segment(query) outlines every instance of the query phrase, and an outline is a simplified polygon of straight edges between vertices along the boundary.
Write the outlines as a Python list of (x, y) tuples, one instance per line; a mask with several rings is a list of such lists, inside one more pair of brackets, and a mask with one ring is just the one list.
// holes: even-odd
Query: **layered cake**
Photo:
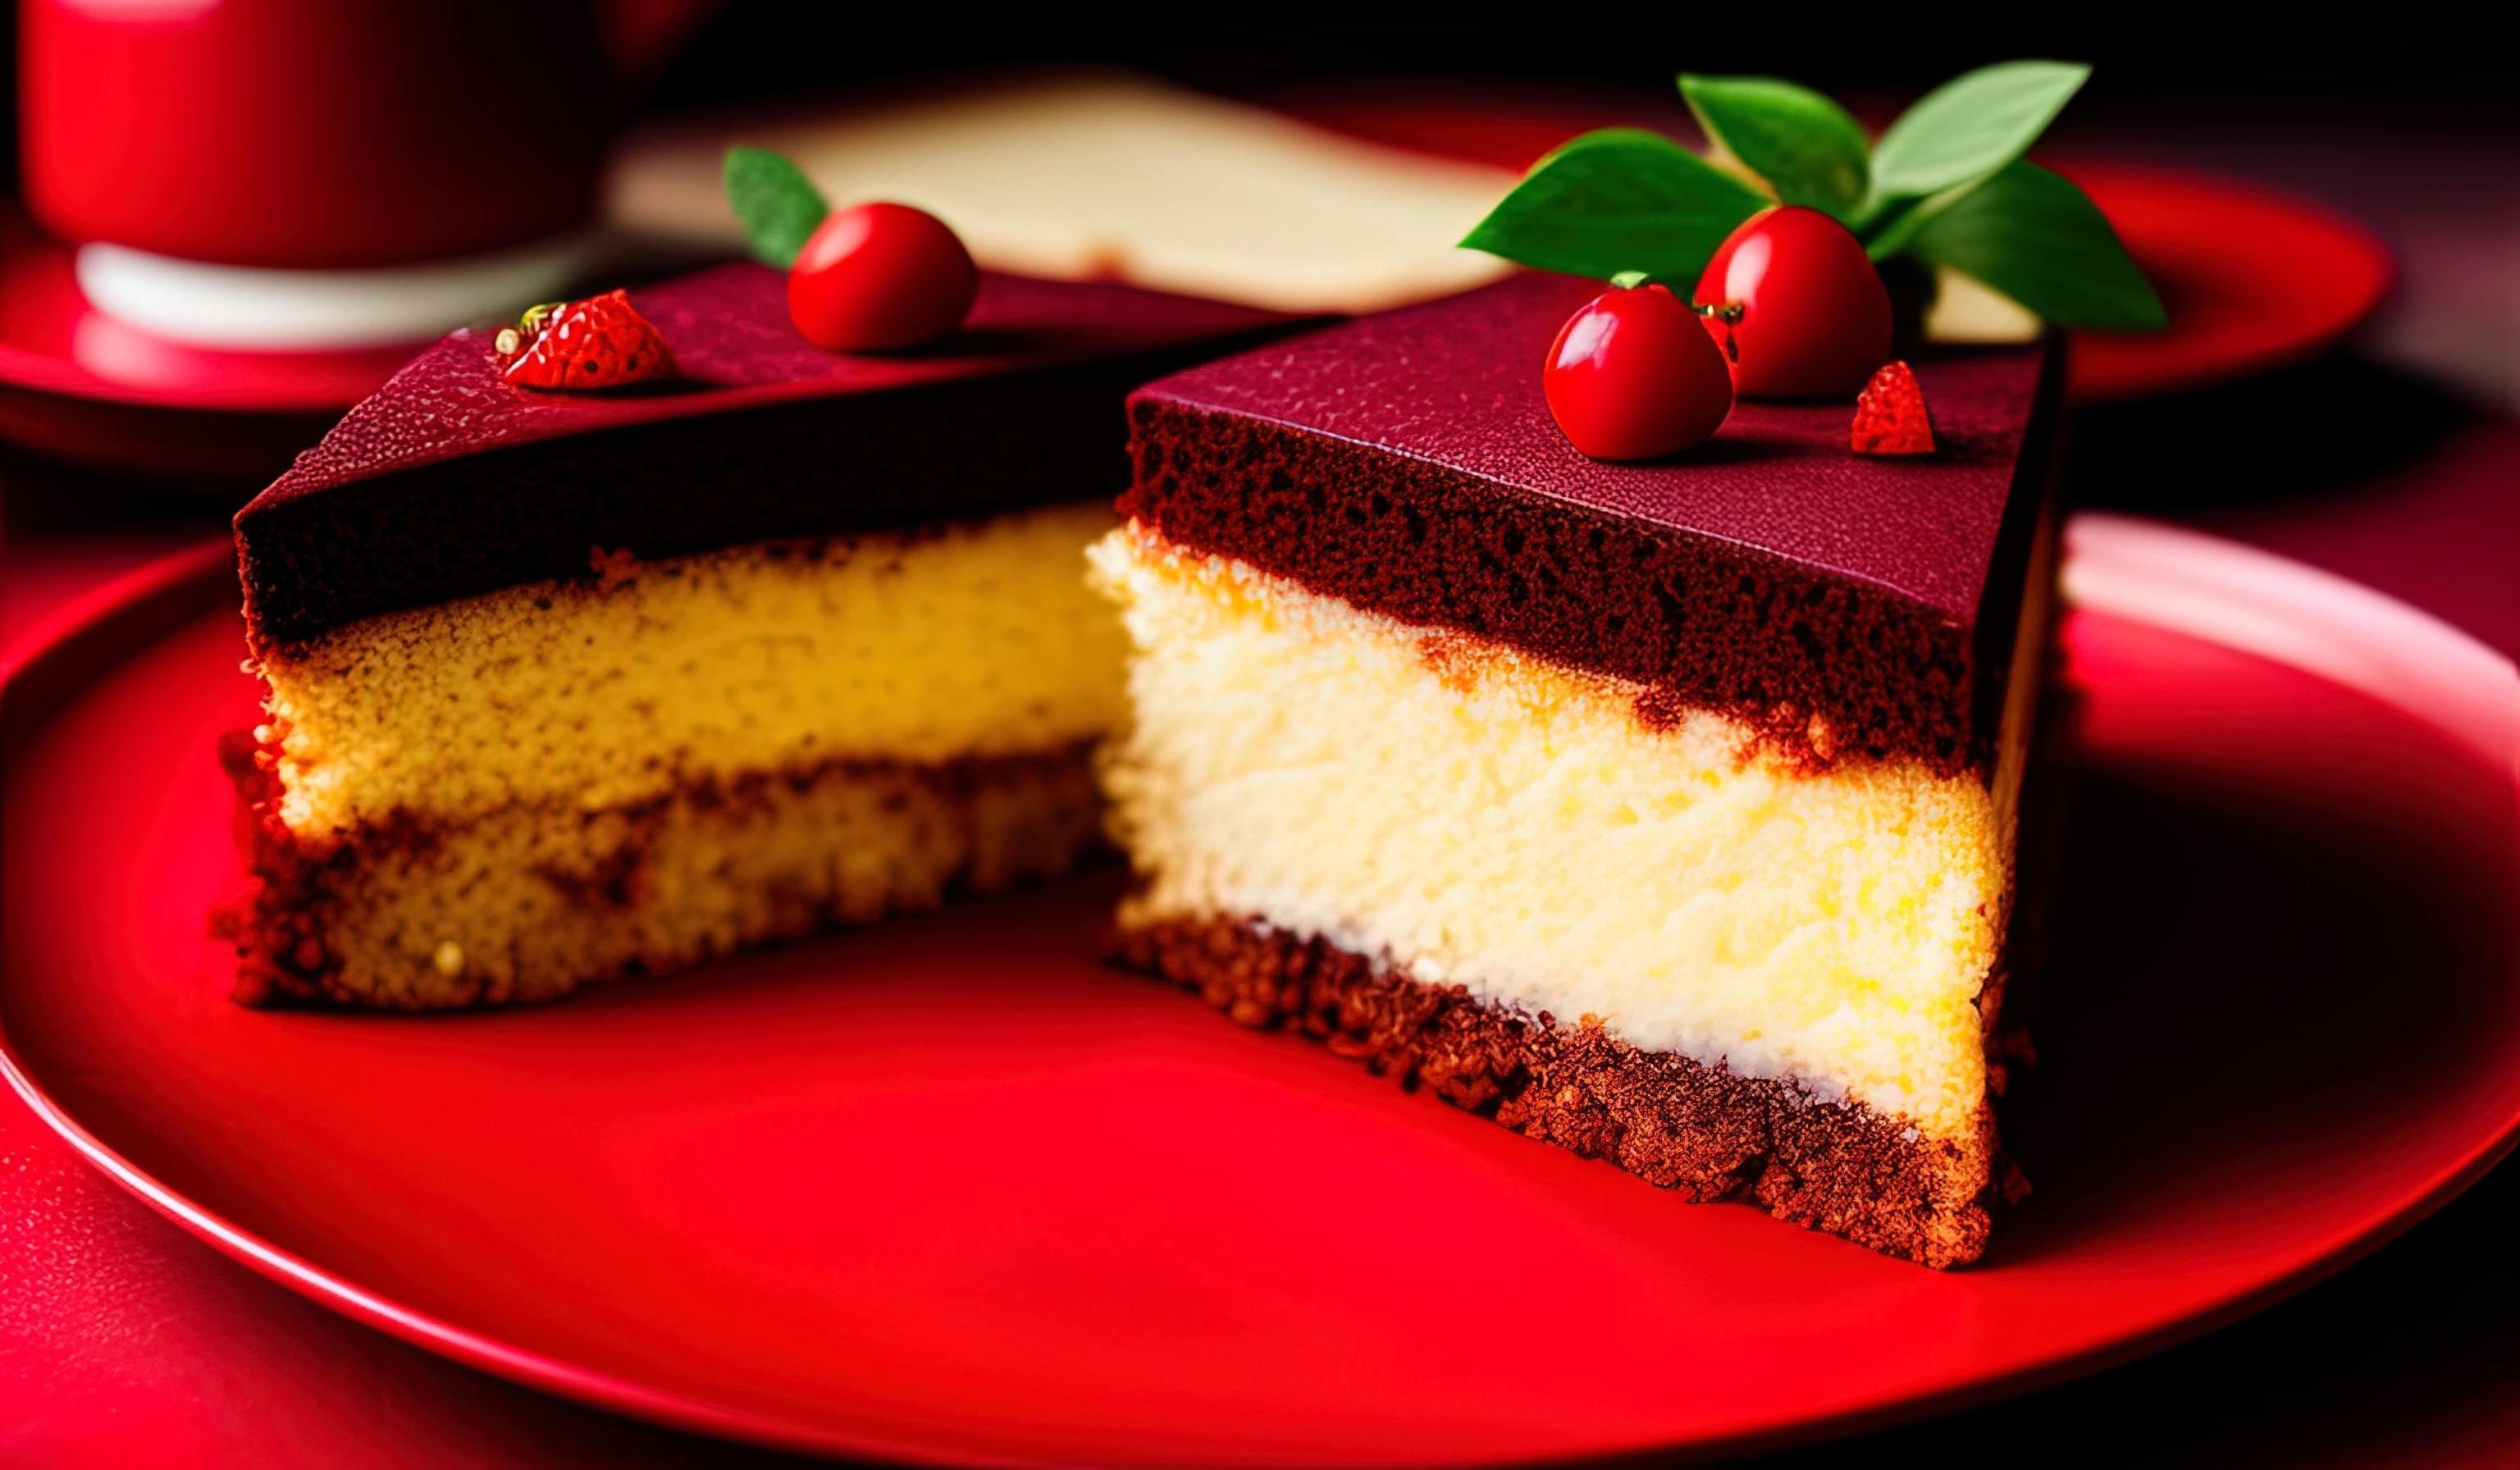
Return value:
[(962, 330), (906, 354), (856, 356), (821, 351), (795, 334), (781, 273), (745, 263), (631, 293), (679, 365), (675, 379), (614, 394), (535, 393), (503, 379), (488, 332), (460, 332), (418, 359), (243, 511), (235, 520), (252, 662), (268, 686), (267, 721), (231, 749), (252, 891), (233, 917), (241, 997), (406, 1009), (547, 999), (593, 979), (651, 970), (1057, 871), (1100, 838), (1088, 751), (1122, 710), (1120, 633), (1081, 579), (1081, 550), (1112, 525), (1108, 499), (1124, 479), (1122, 397), (1148, 377), (1277, 333), (1280, 320), (1256, 311), (1122, 288), (988, 276)]
[(1740, 404), (1715, 440), (1680, 460), (1618, 465), (1585, 459), (1551, 424), (1536, 368), (1560, 324), (1598, 285), (1535, 275), (1185, 371), (1131, 399), (1135, 481), (1092, 561), (1128, 627), (1130, 720), (1102, 762), (1114, 832), (1139, 875), (1120, 921), (1125, 958), (1194, 990), (1246, 1025), (1290, 1027), (1503, 1123), (1702, 1200), (1731, 1199), (1937, 1268), (1980, 1255), (1997, 1168), (1990, 1050), (2003, 985), (2018, 790), (2046, 623), (2054, 364), (2041, 346), (1917, 361), (1940, 451), (1914, 460), (1850, 455), (1845, 404)]

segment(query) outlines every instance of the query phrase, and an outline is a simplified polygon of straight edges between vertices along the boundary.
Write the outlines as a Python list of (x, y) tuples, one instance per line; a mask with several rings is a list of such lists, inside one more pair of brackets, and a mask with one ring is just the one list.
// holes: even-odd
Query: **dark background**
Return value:
[[(712, 19), (657, 82), (649, 104), (663, 111), (827, 92), (873, 79), (1058, 63), (1118, 63), (1227, 92), (1317, 79), (1490, 78), (1509, 90), (1539, 82), (1595, 83), (1619, 91), (1664, 86), (1678, 70), (1779, 74), (1835, 92), (1908, 95), (1977, 64), (2043, 55), (2092, 63), (2097, 70), (2072, 115), (2168, 111), (2183, 117), (2263, 116), (2269, 107), (2326, 122), (2468, 119), (2508, 128), (2515, 112), (2511, 43), (2492, 37), (2484, 7), (2390, 4), (2348, 12), (2327, 7), (2141, 3), (2059, 7), (1854, 3), (1456, 3), (1417, 0), (1067, 5), (843, 5), (737, 0)], [(512, 70), (519, 87), (562, 59), (484, 57), (484, 67)], [(0, 39), (0, 74), (15, 79), (15, 22)], [(8, 185), (15, 194), (15, 106), (6, 117)], [(343, 0), (339, 3), (426, 3), (422, 0)]]
[(2482, 18), (2464, 21), (2455, 7), (2381, 5), (2347, 16), (2324, 7), (2138, 3), (2061, 7), (1820, 3), (1430, 3), (1148, 4), (884, 10), (880, 27), (857, 8), (738, 4), (667, 74), (655, 100), (669, 106), (827, 87), (839, 80), (932, 69), (1060, 61), (1117, 62), (1222, 88), (1298, 78), (1410, 76), (1593, 79), (1626, 85), (1663, 83), (1677, 70), (1773, 73), (1823, 87), (1912, 91), (1978, 64), (2031, 55), (2089, 61), (2098, 67), (2091, 99), (2189, 104), (2205, 111), (2248, 109), (2261, 99), (2364, 97), (2429, 112), (2510, 109), (2510, 47), (2486, 43)]

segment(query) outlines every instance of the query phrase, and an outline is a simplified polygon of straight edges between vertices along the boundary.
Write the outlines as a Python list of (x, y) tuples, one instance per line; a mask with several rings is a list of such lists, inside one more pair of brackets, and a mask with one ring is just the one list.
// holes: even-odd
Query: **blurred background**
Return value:
[[(733, 248), (713, 168), (731, 140), (788, 146), (839, 195), (872, 178), (947, 189), (931, 157), (1001, 150), (1010, 162), (962, 185), (981, 218), (956, 217), (987, 263), (1109, 275), (1334, 308), (1460, 289), (1488, 267), (1446, 255), (1446, 209), (1495, 197), (1522, 164), (1587, 126), (1635, 122), (1696, 141), (1670, 81), (1677, 70), (1779, 74), (1832, 91), (1869, 122), (1966, 67), (2025, 55), (2091, 61), (2096, 72), (2038, 152), (2089, 187), (2165, 291), (2174, 327), (2161, 339), (2079, 341), (2070, 500), (2170, 518), (2297, 557), (2411, 601), (2509, 656), (2520, 648), (2520, 111), (2508, 46), (2466, 7), (2395, 4), (2357, 14), (2143, 3), (2092, 7), (1327, 3), (884, 8), (748, 3), (340, 5), (337, 0), (22, 0), (0, 73), (16, 79), (0, 205), (0, 646), (115, 575), (223, 532), (231, 512), (439, 327), (521, 306), (561, 282), (612, 284)], [(2233, 1330), (2091, 1381), (1859, 1446), (1871, 1462), (1918, 1462), (2067, 1428), (2094, 1458), (2257, 1460), (2278, 1424), (2288, 1463), (2505, 1462), (2519, 1438), (2520, 1271), (2508, 1249), (2520, 1189), (2508, 1168), (2371, 1263)], [(447, 1369), (241, 1275), (84, 1172), (9, 1098), (0, 1107), (0, 1216), (24, 1220), (36, 1252), (72, 1238), (114, 1253), (137, 1315), (78, 1330), (165, 1332), (154, 1380), (110, 1388), (180, 1402), (228, 1335), (313, 1363), (324, 1344), (408, 1385), (416, 1412), (441, 1403), (542, 1444), (597, 1445), (599, 1457), (690, 1459), (706, 1451)], [(416, 268), (498, 258), (427, 331), (386, 319), (370, 331), (301, 279), (214, 322), (192, 319), (187, 263), (292, 273)], [(1212, 221), (1157, 241), (1102, 233), (1087, 205), (1138, 216), (1311, 191), (1322, 210), (1274, 221), (1311, 265), (1215, 249)], [(125, 55), (85, 28), (139, 19), (178, 25), (222, 9), (262, 18), (232, 58), (174, 43)], [(989, 193), (1044, 172), (1077, 206), (1031, 215)], [(67, 1327), (46, 1351), (72, 1393), (84, 1341)], [(292, 123), (294, 101), (338, 125)]]
[[(1556, 140), (1606, 121), (1696, 135), (1670, 83), (1678, 69), (1777, 73), (1825, 88), (1876, 124), (1910, 96), (1974, 64), (2042, 54), (2092, 62), (2095, 75), (2038, 149), (2042, 159), (2084, 177), (2173, 302), (2166, 340), (2089, 345), (2080, 367), (2097, 374), (2071, 491), (2079, 501), (2167, 512), (2343, 566), (2509, 646), (2520, 633), (2497, 565), (2389, 546), (2357, 561), (2376, 508), (2430, 507), (2514, 532), (2503, 424), (2519, 401), (2512, 77), (2506, 55), (2452, 7), (2391, 6), (2382, 24), (2145, 2), (2090, 12), (1845, 4), (1713, 8), (1591, 4), (1177, 4), (964, 12), (680, 0), (362, 7), (29, 0), (6, 35), (19, 87), (0, 219), (0, 532), (22, 569), (0, 606), (0, 634), (25, 626), (37, 605), (26, 555), (92, 567), (98, 551), (158, 550), (205, 533), (413, 349), (451, 323), (507, 314), (566, 285), (612, 284), (735, 245), (713, 172), (719, 147), (736, 138), (791, 148), (841, 196), (868, 179), (935, 196), (988, 263), (1052, 273), (1115, 273), (1232, 295), (1283, 245), (1334, 274), (1351, 245), (1368, 284), (1266, 280), (1242, 293), (1303, 307), (1359, 308), (1472, 285), (1484, 261), (1441, 258), (1453, 221)], [(288, 350), (292, 316), (246, 301), (208, 323), (155, 316), (221, 295), (140, 270), (170, 258), (316, 268), (411, 264), (411, 257), (503, 260), (511, 285), (441, 304), (436, 319), (369, 331), (318, 300), (315, 351)], [(1095, 218), (1230, 209), (1234, 199), (1274, 234), (1219, 269), (1205, 241), (1114, 243)], [(172, 39), (130, 53), (95, 42), (93, 19), (155, 21), (168, 35), (242, 13), (229, 53)], [(1310, 187), (1316, 198), (1409, 197), (1408, 221), (1273, 206)], [(1249, 126), (1253, 108), (1369, 152), (1320, 154)], [(936, 158), (1002, 158), (947, 189)], [(1389, 227), (1414, 231), (1415, 254), (1365, 238)], [(100, 241), (140, 249), (132, 260), (77, 247)]]

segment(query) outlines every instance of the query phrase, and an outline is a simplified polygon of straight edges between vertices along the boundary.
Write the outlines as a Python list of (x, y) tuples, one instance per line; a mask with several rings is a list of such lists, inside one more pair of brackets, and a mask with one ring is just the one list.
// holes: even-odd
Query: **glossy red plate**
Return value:
[[(2162, 293), (2171, 322), (2158, 334), (2077, 334), (2068, 392), (2084, 402), (2138, 397), (2226, 381), (2305, 359), (2333, 343), (2371, 314), (2395, 278), (2389, 250), (2364, 228), (2310, 201), (2245, 182), (2087, 157), (2048, 158), (2087, 190)], [(1635, 124), (1668, 129), (1681, 119), (1666, 109), (1607, 112), (1552, 96), (1458, 101), (1438, 91), (1390, 101), (1380, 90), (1308, 87), (1270, 100), (1308, 121), (1399, 147), (1521, 170), (1569, 137), (1592, 126)]]
[(236, 881), (213, 736), (252, 713), (223, 553), (174, 562), (66, 614), (12, 671), (0, 869), (0, 1053), (27, 1101), (101, 1168), (217, 1247), (349, 1315), (489, 1371), (636, 1414), (792, 1447), (943, 1459), (1421, 1462), (1779, 1443), (2013, 1391), (2138, 1354), (2262, 1306), (2370, 1250), (2479, 1176), (2520, 1133), (2520, 990), (2509, 984), (2515, 681), (2507, 662), (2404, 606), (2272, 557), (2137, 522), (2083, 520), (2075, 531), (2067, 679), (2083, 697), (2066, 766), (2072, 814), (2038, 1031), (2045, 1055), (2007, 1126), (2038, 1184), (1979, 1269), (1937, 1275), (1734, 1207), (1697, 1207), (1374, 1079), (1308, 1044), (1238, 1031), (1191, 998), (1093, 962), (1108, 878), (875, 928), (536, 1009), (405, 1020), (238, 1009), (202, 915)]
[(2119, 233), (2163, 298), (2170, 325), (2162, 334), (2077, 333), (2069, 369), (2069, 393), (2085, 402), (2129, 398), (2210, 384), (2304, 360), (2338, 340), (2369, 315), (2395, 279), (2393, 257), (2370, 232), (2329, 211), (2272, 190), (2236, 181), (2138, 166), (2065, 159), (2052, 161), (2086, 190)]

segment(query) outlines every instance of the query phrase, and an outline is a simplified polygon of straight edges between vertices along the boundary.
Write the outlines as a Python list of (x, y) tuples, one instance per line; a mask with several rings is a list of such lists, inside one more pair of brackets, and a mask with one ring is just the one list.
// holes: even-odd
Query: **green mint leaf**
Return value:
[(2167, 324), (2162, 302), (2096, 205), (2074, 183), (2025, 160), (2014, 160), (1973, 188), (1965, 189), (1914, 225), (1905, 244), (1905, 253), (1971, 276), (2051, 324), (2114, 330), (2159, 330)]
[(1732, 229), (1772, 200), (1666, 138), (1640, 129), (1607, 129), (1580, 136), (1547, 156), (1460, 244), (1530, 266), (1603, 280), (1625, 271), (1642, 271), (1659, 280), (1692, 281)]
[(1864, 228), (1858, 231), (1870, 258), (1877, 263), (1905, 252), (1917, 231), (1938, 212), (1986, 182), (1982, 179), (1975, 179), (1920, 200), (1875, 200), (1876, 207), (1866, 219)]
[(2014, 61), (1968, 71), (1918, 100), (1881, 136), (1871, 152), (1871, 190), (1879, 199), (1929, 195), (1991, 174), (2021, 156), (2091, 74), (2089, 66), (2046, 61)]
[(1703, 129), (1772, 186), (1783, 202), (1810, 206), (1842, 216), (1864, 199), (1868, 188), (1867, 138), (1859, 124), (1830, 98), (1784, 81), (1762, 77), (1724, 77), (1682, 74), (1679, 87)]
[(728, 148), (724, 160), (724, 184), (729, 203), (742, 227), (754, 254), (765, 263), (785, 270), (792, 264), (799, 250), (830, 210), (822, 195), (790, 159), (773, 151), (741, 146)]

